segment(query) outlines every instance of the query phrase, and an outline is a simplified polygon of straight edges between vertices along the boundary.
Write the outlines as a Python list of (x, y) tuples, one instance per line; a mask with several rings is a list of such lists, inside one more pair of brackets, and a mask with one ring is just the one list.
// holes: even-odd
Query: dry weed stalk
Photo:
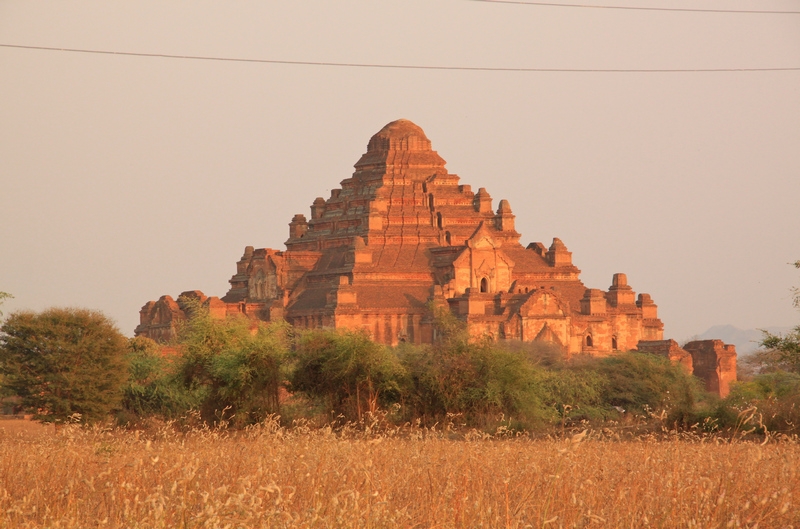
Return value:
[(613, 440), (601, 432), (585, 431), (565, 440), (534, 440), (501, 432), (497, 437), (476, 433), (458, 436), (447, 429), (432, 431), (416, 427), (382, 428), (376, 423), (317, 429), (302, 424), (286, 430), (273, 421), (236, 433), (202, 427), (182, 434), (167, 426), (151, 433), (83, 429), (68, 425), (54, 435), (0, 435), (0, 527), (26, 528), (131, 527), (139, 528), (198, 527), (503, 527), (787, 527), (800, 525), (800, 446), (790, 439), (762, 444), (716, 438), (682, 438)]

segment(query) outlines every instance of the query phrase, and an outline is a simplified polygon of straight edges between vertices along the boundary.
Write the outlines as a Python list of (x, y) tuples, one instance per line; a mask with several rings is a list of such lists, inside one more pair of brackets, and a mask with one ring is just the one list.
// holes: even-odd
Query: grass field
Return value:
[(376, 433), (366, 429), (337, 432), (298, 427), (287, 431), (272, 424), (234, 434), (201, 429), (179, 434), (168, 427), (147, 433), (91, 430), (76, 428), (13, 427), (0, 424), (0, 527), (140, 527), (421, 527), (548, 527), (800, 527), (800, 445), (790, 441), (764, 444), (707, 438), (612, 440), (599, 433), (547, 440), (471, 434), (458, 436), (408, 427)]

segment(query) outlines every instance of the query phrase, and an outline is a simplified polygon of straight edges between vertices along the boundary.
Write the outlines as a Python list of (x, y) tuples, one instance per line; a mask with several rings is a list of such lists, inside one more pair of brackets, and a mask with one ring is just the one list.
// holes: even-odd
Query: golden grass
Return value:
[(4, 437), (21, 435), (25, 436), (52, 435), (55, 427), (51, 424), (44, 424), (33, 421), (14, 418), (10, 419), (0, 420), (0, 436)]
[(68, 426), (48, 435), (23, 435), (0, 432), (0, 527), (119, 527), (142, 528), (171, 527), (501, 527), (796, 527), (800, 526), (800, 446), (793, 442), (748, 443), (705, 440), (606, 440), (591, 432), (582, 440), (532, 440), (528, 438), (490, 438), (476, 434), (449, 440), (447, 434), (406, 428), (382, 433), (299, 428), (288, 430), (270, 424), (230, 436), (223, 431), (197, 430), (180, 435), (167, 427), (149, 435), (134, 432), (87, 430)]

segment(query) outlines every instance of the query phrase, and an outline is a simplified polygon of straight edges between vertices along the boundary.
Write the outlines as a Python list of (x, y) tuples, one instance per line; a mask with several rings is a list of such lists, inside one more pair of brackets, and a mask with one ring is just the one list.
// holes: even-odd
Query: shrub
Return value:
[(179, 357), (175, 354), (165, 353), (164, 348), (152, 340), (144, 337), (137, 337), (129, 340), (128, 345), (129, 379), (123, 387), (122, 412), (117, 418), (122, 422), (128, 422), (150, 417), (156, 417), (168, 419), (176, 419), (191, 409), (199, 407), (201, 403), (201, 395), (188, 391), (178, 378), (177, 372)]
[(200, 410), (203, 420), (214, 423), (224, 420), (240, 425), (262, 422), (268, 415), (279, 412), (279, 391), (285, 378), (284, 369), (286, 356), (288, 352), (290, 327), (285, 323), (267, 324), (240, 316), (223, 319), (214, 319), (205, 308), (198, 305), (191, 310), (191, 316), (179, 330), (175, 344), (181, 356), (178, 367), (178, 374), (186, 389), (199, 396), (201, 403)]
[(361, 419), (365, 412), (376, 412), (379, 406), (387, 406), (400, 398), (400, 386), (404, 371), (397, 358), (388, 348), (376, 343), (364, 332), (338, 330), (313, 330), (300, 335), (296, 345), (291, 383), (292, 390), (301, 391), (313, 399), (323, 400), (329, 409), (350, 419)]
[(592, 369), (576, 369), (565, 366), (543, 371), (539, 382), (543, 401), (551, 418), (564, 421), (581, 419), (596, 420), (601, 420), (616, 414), (603, 399), (608, 380), (598, 372)]
[(527, 360), (537, 366), (549, 369), (563, 368), (567, 365), (561, 347), (551, 342), (541, 341), (524, 342), (520, 340), (502, 340), (497, 343), (497, 347), (508, 351), (520, 353), (527, 358)]
[(461, 414), (468, 423), (477, 424), (491, 422), (501, 415), (514, 417), (522, 426), (529, 426), (546, 418), (540, 387), (542, 372), (530, 359), (530, 352), (509, 342), (503, 347), (487, 339), (471, 339), (463, 323), (456, 319), (448, 311), (434, 310), (437, 341), (429, 347), (403, 349), (401, 359), (408, 373), (405, 398), (409, 413), (415, 416), (426, 416), (436, 421), (450, 414)]
[(788, 371), (796, 373), (800, 373), (800, 326), (797, 326), (790, 332), (784, 335), (774, 335), (762, 330), (763, 336), (760, 346), (764, 349), (759, 350), (749, 359), (749, 363), (755, 366), (758, 371)]
[(735, 383), (731, 385), (731, 393), (718, 406), (715, 416), (721, 427), (735, 427), (740, 415), (746, 410), (750, 410), (749, 415), (753, 415), (753, 424), (760, 423), (758, 428), (773, 432), (797, 433), (800, 422), (800, 375), (792, 372), (777, 371), (755, 375), (751, 381)]
[(594, 364), (596, 371), (605, 380), (601, 399), (608, 405), (621, 407), (629, 412), (665, 411), (670, 414), (671, 421), (688, 422), (701, 393), (697, 379), (686, 373), (682, 367), (671, 363), (667, 358), (644, 353), (629, 352), (624, 354), (591, 360), (588, 365)]

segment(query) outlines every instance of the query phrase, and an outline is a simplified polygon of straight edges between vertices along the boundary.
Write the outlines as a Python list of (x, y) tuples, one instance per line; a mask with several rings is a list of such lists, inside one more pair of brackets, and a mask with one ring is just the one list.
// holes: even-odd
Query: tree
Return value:
[(207, 309), (198, 303), (190, 309), (190, 317), (179, 329), (175, 344), (181, 356), (178, 368), (178, 373), (187, 389), (201, 400), (201, 417), (208, 422), (233, 419), (234, 424), (251, 424), (263, 421), (268, 415), (279, 411), (279, 392), (285, 378), (283, 370), (287, 353), (290, 328), (285, 322), (268, 324), (241, 316), (222, 319), (213, 318)]
[(766, 331), (762, 331), (764, 335), (759, 345), (765, 349), (755, 353), (754, 358), (754, 362), (758, 363), (759, 370), (783, 370), (795, 373), (800, 373), (800, 326), (797, 326), (790, 332), (785, 335), (774, 335)]
[[(2, 305), (3, 301), (8, 298), (12, 298), (14, 297), (10, 294), (2, 291), (0, 291), (0, 305)], [(0, 313), (0, 317), (3, 316), (3, 312), (1, 310)]]
[[(8, 390), (8, 389), (3, 376), (0, 373), (0, 399), (3, 399), (5, 405), (6, 404), (5, 399), (14, 395)], [(11, 294), (1, 291), (0, 292), (0, 306), (2, 306), (4, 300), (8, 298), (14, 298)], [(0, 310), (0, 317), (1, 319), (4, 313)], [(11, 408), (13, 411), (13, 406)]]
[(107, 317), (99, 312), (85, 309), (53, 308), (40, 313), (26, 311), (12, 313), (0, 328), (0, 371), (4, 376), (4, 383), (11, 392), (20, 397), (23, 407), (34, 414), (35, 418), (44, 422), (62, 422), (78, 414), (83, 422), (103, 420), (120, 402), (122, 385), (127, 377), (126, 354), (127, 340)]
[(400, 385), (404, 372), (396, 356), (385, 347), (376, 343), (364, 332), (339, 330), (314, 330), (300, 335), (296, 349), (294, 370), (291, 381), (293, 390), (301, 391), (310, 397), (326, 401), (329, 409), (353, 419), (359, 419), (368, 411), (374, 413), (381, 404), (388, 404), (399, 395)]
[(633, 351), (587, 362), (587, 367), (593, 368), (604, 379), (602, 397), (605, 403), (612, 406), (618, 406), (630, 411), (669, 409), (674, 418), (683, 419), (694, 409), (695, 404), (701, 397), (698, 380), (687, 373), (682, 366), (673, 363), (666, 358), (656, 355)]
[[(774, 335), (766, 331), (762, 331), (763, 336), (760, 346), (765, 349), (756, 353), (754, 360), (761, 368), (773, 369), (780, 369), (800, 374), (800, 324), (790, 332), (785, 335)], [(791, 289), (793, 296), (793, 305), (800, 310), (800, 288), (795, 287)], [(800, 270), (800, 260), (790, 264)]]
[(741, 382), (732, 385), (731, 392), (720, 405), (715, 414), (721, 426), (735, 427), (741, 420), (740, 411), (746, 409), (756, 409), (762, 426), (769, 432), (780, 432), (788, 434), (797, 434), (800, 429), (800, 374), (783, 371), (774, 371), (755, 375), (751, 381)]
[(414, 413), (438, 420), (448, 414), (462, 414), (466, 421), (473, 424), (484, 423), (504, 414), (529, 425), (542, 419), (545, 411), (541, 398), (540, 384), (542, 372), (531, 360), (524, 349), (499, 346), (486, 337), (476, 338), (470, 336), (465, 323), (457, 318), (448, 309), (431, 306), (436, 338), (433, 344), (424, 348), (411, 348), (402, 352), (402, 361), (408, 375), (407, 403)]
[(177, 371), (180, 360), (176, 354), (165, 354), (163, 347), (151, 339), (139, 336), (129, 340), (127, 357), (129, 364), (129, 377), (123, 388), (122, 412), (116, 417), (122, 422), (129, 422), (153, 416), (169, 419), (176, 419), (189, 410), (199, 408), (200, 402), (197, 394), (186, 389), (177, 375)]
[(436, 344), (429, 348), (406, 354), (403, 359), (411, 378), (416, 402), (411, 402), (417, 412), (433, 417), (440, 417), (449, 413), (462, 414), (469, 423), (481, 423), (503, 414), (511, 416), (529, 425), (543, 417), (544, 409), (541, 399), (540, 382), (542, 371), (529, 360), (525, 354), (519, 351), (509, 351), (486, 339), (474, 341), (456, 341), (450, 340)]

